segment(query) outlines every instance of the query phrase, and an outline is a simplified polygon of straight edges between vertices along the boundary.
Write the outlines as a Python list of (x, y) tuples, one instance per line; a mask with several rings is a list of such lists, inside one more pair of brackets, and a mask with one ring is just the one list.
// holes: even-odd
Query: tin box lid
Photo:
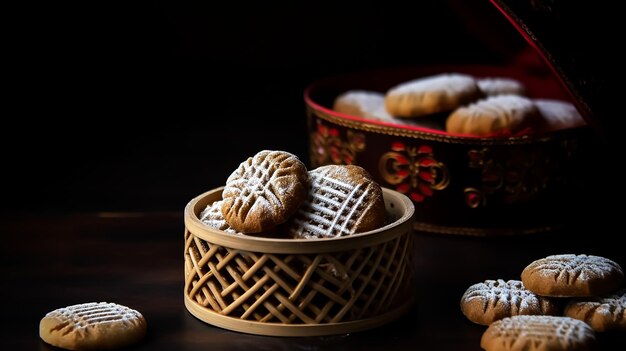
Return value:
[(620, 56), (616, 49), (618, 43), (610, 39), (614, 32), (610, 27), (616, 24), (609, 20), (610, 10), (603, 1), (586, 0), (490, 0), (503, 14), (539, 54), (572, 97), (583, 117), (597, 132), (600, 138), (608, 144), (616, 140), (617, 128), (611, 125), (611, 113), (618, 112), (613, 92), (609, 91), (609, 80), (614, 79), (617, 72), (617, 61)]

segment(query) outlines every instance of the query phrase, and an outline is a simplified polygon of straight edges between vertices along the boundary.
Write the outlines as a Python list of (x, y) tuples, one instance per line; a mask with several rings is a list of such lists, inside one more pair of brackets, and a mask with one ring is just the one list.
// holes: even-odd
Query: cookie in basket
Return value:
[(392, 115), (396, 117), (419, 117), (432, 114), (451, 111), (461, 106), (483, 97), (474, 77), (465, 74), (455, 73), (445, 73), (436, 75), (424, 77), (406, 82), (395, 86), (388, 90), (385, 97), (385, 103), (387, 111)]
[(446, 131), (450, 133), (459, 134), (464, 134), (480, 136), (487, 136), (501, 134), (514, 134), (528, 128), (537, 129), (541, 122), (541, 118), (538, 110), (532, 101), (528, 98), (516, 95), (497, 95), (480, 100), (463, 107), (457, 109), (446, 119)]
[(381, 187), (366, 170), (359, 166), (353, 165), (326, 165), (309, 171), (310, 186), (307, 198), (286, 226), (288, 232), (291, 237), (311, 239), (318, 238), (331, 238), (344, 236), (376, 229), (382, 227), (386, 221), (386, 212)]
[(565, 307), (564, 315), (570, 317), (581, 320), (587, 323), (597, 332), (615, 331), (620, 332), (626, 332), (626, 289), (623, 289), (618, 292), (601, 297), (578, 298), (570, 300)]
[(461, 299), (460, 305), (462, 313), (471, 321), (478, 324), (489, 325), (493, 322), (500, 319), (516, 315), (555, 315), (560, 313), (559, 307), (555, 301), (546, 297), (539, 296), (525, 289), (521, 281), (517, 280), (507, 280), (498, 279), (496, 280), (487, 280), (483, 282), (472, 285), (466, 290)]
[(201, 212), (199, 217), (200, 221), (206, 225), (215, 229), (234, 234), (240, 234), (229, 225), (224, 218), (222, 214), (222, 209), (223, 201), (219, 200), (214, 202), (210, 204)]
[(544, 351), (568, 351), (591, 350), (595, 341), (595, 333), (591, 327), (582, 321), (568, 317), (558, 316), (518, 315), (501, 319), (491, 324), (482, 335), (480, 345), (485, 351), (519, 351), (523, 350)]
[(57, 309), (46, 314), (40, 322), (39, 330), (40, 336), (46, 343), (54, 346), (71, 350), (99, 350), (119, 348), (134, 344), (143, 338), (146, 334), (147, 326), (145, 319), (141, 313), (128, 307), (113, 303), (102, 302), (98, 303), (84, 303)]
[(236, 231), (243, 233), (260, 233), (273, 230), (279, 225), (285, 223), (295, 212), (307, 196), (308, 174), (306, 167), (298, 157), (290, 153), (283, 151), (262, 150), (242, 163), (228, 178), (223, 191), (222, 213), (228, 225)]
[(527, 289), (539, 295), (557, 297), (578, 297), (599, 296), (614, 292), (621, 286), (624, 280), (624, 274), (621, 267), (615, 262), (605, 257), (590, 255), (563, 254), (549, 256), (534, 261), (525, 267), (521, 275), (521, 280)]
[(481, 91), (487, 96), (493, 96), (506, 94), (521, 95), (526, 95), (526, 88), (523, 83), (515, 79), (506, 77), (485, 77), (483, 78), (477, 78), (477, 83)]

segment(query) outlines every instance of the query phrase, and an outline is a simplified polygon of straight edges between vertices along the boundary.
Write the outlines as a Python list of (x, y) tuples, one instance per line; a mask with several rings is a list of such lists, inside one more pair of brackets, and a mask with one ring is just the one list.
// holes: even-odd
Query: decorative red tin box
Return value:
[(519, 136), (479, 137), (458, 136), (424, 128), (369, 120), (332, 111), (333, 100), (343, 92), (354, 89), (377, 91), (383, 93), (393, 86), (412, 79), (441, 73), (456, 72), (482, 77), (498, 76), (514, 78), (525, 84), (529, 97), (565, 100), (575, 104), (587, 120), (591, 111), (578, 84), (572, 81), (543, 44), (528, 28), (517, 14), (524, 13), (523, 8), (513, 12), (504, 2), (493, 1), (537, 50), (554, 74), (550, 76), (535, 76), (517, 67), (503, 67), (464, 65), (397, 68), (363, 72), (355, 72), (320, 80), (308, 87), (304, 95), (307, 111), (311, 167), (329, 164), (358, 164), (367, 169), (382, 186), (404, 193), (414, 202), (416, 215), (415, 229), (419, 231), (480, 236), (533, 233), (553, 230), (570, 220), (591, 188), (589, 183), (599, 139), (595, 130), (590, 126)]

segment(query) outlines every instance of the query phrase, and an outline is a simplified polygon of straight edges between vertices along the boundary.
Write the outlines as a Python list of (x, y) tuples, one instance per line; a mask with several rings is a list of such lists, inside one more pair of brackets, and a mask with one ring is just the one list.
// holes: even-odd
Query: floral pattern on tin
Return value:
[(481, 185), (465, 187), (464, 192), (466, 205), (471, 208), (486, 206), (488, 198), (497, 196), (506, 204), (527, 202), (546, 189), (551, 179), (552, 170), (554, 167), (553, 160), (540, 150), (525, 151), (513, 149), (508, 150), (502, 154), (496, 154), (490, 148), (472, 149), (468, 152), (468, 165), (470, 169), (477, 169), (480, 173)]
[(311, 133), (311, 159), (315, 167), (330, 164), (344, 164), (348, 165), (355, 164), (357, 153), (362, 152), (365, 148), (366, 144), (365, 135), (351, 130), (346, 131), (346, 140), (342, 140), (339, 129), (327, 126), (318, 119), (315, 131)]
[(384, 153), (379, 160), (379, 171), (383, 179), (389, 184), (395, 186), (395, 190), (406, 195), (415, 202), (421, 202), (434, 195), (434, 191), (445, 189), (449, 183), (449, 173), (447, 167), (436, 159), (431, 146), (425, 145), (415, 146), (409, 146), (402, 142), (393, 142), (391, 146), (391, 151)]

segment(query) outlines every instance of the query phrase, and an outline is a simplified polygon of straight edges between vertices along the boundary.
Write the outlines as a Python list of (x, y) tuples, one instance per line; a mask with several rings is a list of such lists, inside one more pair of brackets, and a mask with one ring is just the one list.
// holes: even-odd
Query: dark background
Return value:
[(401, 1), (323, 1), (301, 2), (267, 1), (255, 2), (114, 1), (25, 4), (8, 14), (12, 23), (5, 48), (11, 64), (5, 65), (6, 107), (3, 120), (0, 149), (2, 164), (2, 211), (180, 211), (193, 196), (221, 185), (241, 161), (263, 149), (288, 150), (308, 162), (308, 143), (303, 96), (304, 88), (319, 78), (343, 72), (395, 66), (442, 64), (532, 64), (536, 59), (522, 38), (488, 0), (415, 2), (408, 6)]

